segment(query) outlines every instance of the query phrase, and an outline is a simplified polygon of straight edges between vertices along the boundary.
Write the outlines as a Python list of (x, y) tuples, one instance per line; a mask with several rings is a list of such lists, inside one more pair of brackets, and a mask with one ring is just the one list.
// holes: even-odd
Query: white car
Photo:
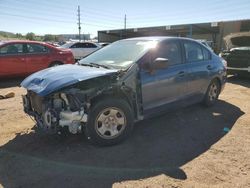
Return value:
[(91, 53), (101, 48), (102, 46), (96, 43), (90, 42), (70, 42), (66, 43), (64, 45), (60, 46), (60, 48), (64, 48), (71, 49), (72, 52), (75, 59), (75, 60), (79, 60)]

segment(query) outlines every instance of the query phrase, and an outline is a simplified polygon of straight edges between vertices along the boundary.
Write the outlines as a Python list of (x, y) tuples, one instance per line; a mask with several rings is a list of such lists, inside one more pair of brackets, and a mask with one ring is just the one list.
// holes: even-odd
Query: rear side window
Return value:
[(210, 54), (209, 50), (205, 49), (207, 48), (202, 47), (203, 54), (204, 58), (204, 60), (210, 60), (211, 58), (211, 52)]
[(85, 42), (79, 43), (81, 42), (77, 43), (71, 46), (71, 48), (96, 48), (97, 46), (91, 43), (87, 42)]
[(189, 62), (203, 61), (204, 59), (204, 57), (201, 45), (198, 44), (193, 42), (185, 41), (184, 44), (186, 60)]
[(84, 48), (96, 48), (97, 46), (91, 43), (84, 43)]
[(19, 54), (23, 53), (23, 44), (9, 44), (11, 45), (7, 45), (5, 46), (0, 48), (0, 55), (10, 55), (10, 54), (12, 55)]
[(48, 52), (48, 48), (45, 46), (37, 44), (27, 44), (28, 53), (47, 53)]

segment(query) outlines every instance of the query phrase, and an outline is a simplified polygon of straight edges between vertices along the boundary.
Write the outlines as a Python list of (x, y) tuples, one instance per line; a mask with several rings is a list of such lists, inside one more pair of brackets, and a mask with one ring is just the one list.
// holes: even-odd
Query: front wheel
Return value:
[(204, 104), (207, 106), (212, 106), (218, 99), (218, 97), (220, 93), (220, 85), (218, 81), (216, 80), (212, 80), (207, 90), (206, 95), (205, 93)]
[(86, 133), (88, 138), (92, 143), (103, 146), (113, 145), (118, 143), (124, 140), (128, 136), (131, 131), (133, 127), (133, 114), (131, 108), (125, 100), (119, 99), (113, 99), (105, 98), (100, 101), (93, 105), (93, 106), (90, 110), (86, 129)]

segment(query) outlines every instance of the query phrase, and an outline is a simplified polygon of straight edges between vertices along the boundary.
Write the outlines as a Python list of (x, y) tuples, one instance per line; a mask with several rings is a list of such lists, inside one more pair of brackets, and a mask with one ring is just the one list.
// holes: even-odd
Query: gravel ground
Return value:
[(22, 112), (21, 95), (25, 93), (24, 89), (18, 87), (20, 80), (0, 81), (0, 95), (13, 90), (17, 95), (13, 98), (0, 100), (0, 187), (85, 187), (89, 188), (106, 187), (124, 188), (133, 187), (227, 187), (250, 187), (250, 80), (241, 80), (234, 77), (230, 77), (218, 103), (209, 109), (198, 104), (148, 120), (137, 123), (130, 138), (121, 144), (111, 147), (97, 147), (90, 145), (82, 135), (73, 135), (63, 139), (53, 135), (38, 133), (33, 130), (34, 122)]

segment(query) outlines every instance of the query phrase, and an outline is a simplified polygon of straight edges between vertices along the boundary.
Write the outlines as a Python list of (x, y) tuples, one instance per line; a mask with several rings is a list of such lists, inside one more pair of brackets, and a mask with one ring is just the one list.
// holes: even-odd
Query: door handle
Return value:
[(185, 74), (185, 72), (183, 71), (181, 71), (178, 73), (179, 77), (183, 77)]
[(212, 70), (214, 68), (210, 65), (208, 65), (207, 68), (208, 70)]

